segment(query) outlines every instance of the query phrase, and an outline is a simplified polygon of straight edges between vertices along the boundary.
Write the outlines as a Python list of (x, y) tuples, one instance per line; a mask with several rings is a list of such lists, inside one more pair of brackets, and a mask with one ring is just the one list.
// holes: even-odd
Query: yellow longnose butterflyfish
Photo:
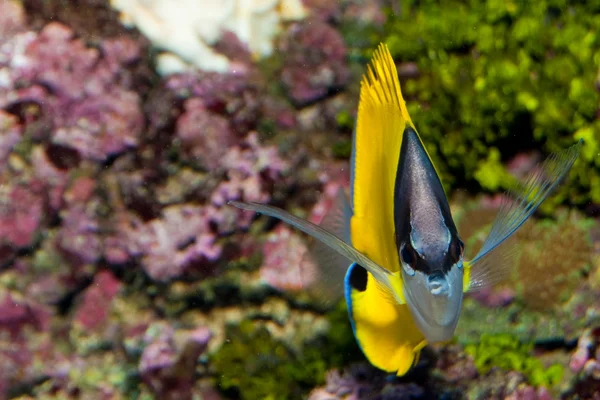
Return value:
[[(565, 177), (578, 156), (581, 142), (550, 156), (525, 180), (506, 196), (483, 246), (471, 261), (463, 260), (464, 245), (457, 231), (440, 178), (409, 114), (402, 94), (395, 64), (386, 46), (381, 44), (375, 52), (371, 64), (361, 82), (360, 98), (352, 151), (350, 201), (341, 191), (337, 212), (342, 222), (333, 230), (327, 230), (275, 207), (253, 203), (231, 202), (234, 206), (280, 219), (312, 236), (345, 263), (344, 289), (351, 324), (359, 346), (372, 365), (388, 372), (403, 376), (417, 361), (421, 350), (428, 343), (443, 342), (452, 339), (461, 312), (463, 294), (498, 282), (512, 266), (506, 262), (506, 240), (517, 231)], [(333, 262), (323, 268), (337, 269), (339, 263)]]

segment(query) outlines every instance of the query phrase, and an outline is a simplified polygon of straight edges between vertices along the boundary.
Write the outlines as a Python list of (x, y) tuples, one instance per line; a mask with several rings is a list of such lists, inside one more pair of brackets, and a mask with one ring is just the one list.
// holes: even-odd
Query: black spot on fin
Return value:
[(367, 286), (368, 274), (366, 269), (358, 264), (354, 264), (350, 272), (349, 282), (353, 289), (361, 292), (365, 291)]

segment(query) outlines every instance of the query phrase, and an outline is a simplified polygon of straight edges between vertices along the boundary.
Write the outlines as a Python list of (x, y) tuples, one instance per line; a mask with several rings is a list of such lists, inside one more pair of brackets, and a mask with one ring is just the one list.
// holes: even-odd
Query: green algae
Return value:
[(552, 201), (554, 205), (563, 202), (581, 206), (590, 202), (600, 203), (600, 162), (599, 152), (600, 126), (597, 117), (599, 98), (595, 85), (600, 58), (600, 16), (597, 12), (600, 3), (563, 0), (549, 0), (537, 2), (507, 2), (496, 0), (460, 2), (456, 1), (412, 0), (387, 10), (388, 19), (381, 34), (371, 33), (371, 49), (380, 41), (386, 42), (397, 62), (415, 62), (419, 71), (419, 77), (403, 82), (403, 89), (410, 113), (449, 189), (460, 187), (482, 188), (491, 191), (504, 188), (506, 171), (502, 164), (521, 151), (540, 149), (545, 154), (565, 148), (581, 137), (585, 141), (581, 158), (574, 167), (569, 180)]
[(328, 334), (304, 344), (302, 349), (294, 350), (280, 341), (273, 338), (267, 329), (249, 320), (244, 321), (238, 326), (229, 326), (226, 331), (226, 341), (218, 351), (210, 357), (210, 364), (213, 369), (217, 385), (224, 393), (243, 399), (286, 399), (299, 398), (312, 388), (324, 383), (325, 374), (329, 369), (343, 366), (350, 362), (361, 358), (360, 350), (356, 344), (349, 324), (344, 304), (342, 303), (327, 315), (331, 326)]
[(334, 156), (334, 157), (338, 158), (347, 159), (350, 157), (352, 149), (352, 142), (349, 140), (342, 140), (333, 144), (332, 148), (332, 152)]
[(471, 344), (465, 347), (465, 352), (473, 357), (476, 368), (480, 374), (486, 374), (490, 372), (492, 368), (497, 367), (507, 371), (516, 371), (522, 373), (532, 385), (550, 387), (560, 382), (564, 373), (564, 369), (562, 365), (558, 364), (554, 364), (548, 367), (544, 366), (543, 363), (532, 355), (533, 347), (533, 343), (524, 343), (512, 335), (506, 334), (483, 334), (478, 344)]

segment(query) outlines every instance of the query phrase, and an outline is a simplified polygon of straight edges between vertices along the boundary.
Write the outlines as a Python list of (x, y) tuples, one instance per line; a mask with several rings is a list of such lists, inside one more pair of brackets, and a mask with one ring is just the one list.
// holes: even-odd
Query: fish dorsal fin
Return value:
[(526, 221), (565, 178), (579, 154), (582, 141), (560, 152), (552, 154), (528, 176), (524, 182), (519, 184), (511, 191), (506, 196), (493, 223), (489, 234), (480, 250), (473, 260), (466, 264), (469, 269), (470, 278), (466, 290), (476, 290), (497, 283), (505, 278), (510, 272), (514, 258), (516, 240), (507, 241)]
[(351, 222), (352, 242), (353, 246), (370, 257), (378, 264), (393, 272), (399, 270), (399, 266), (394, 233), (394, 187), (404, 127), (412, 125), (401, 91), (395, 64), (387, 47), (382, 44), (375, 51), (372, 62), (362, 80), (355, 136), (353, 146), (353, 186), (352, 195), (353, 217)]
[(406, 123), (412, 125), (401, 90), (396, 67), (393, 59), (386, 45), (380, 44), (374, 53), (371, 65), (368, 66), (367, 72), (363, 77), (361, 83), (361, 89), (359, 109), (359, 114), (362, 108), (372, 112), (382, 106), (390, 106), (399, 112), (398, 116)]

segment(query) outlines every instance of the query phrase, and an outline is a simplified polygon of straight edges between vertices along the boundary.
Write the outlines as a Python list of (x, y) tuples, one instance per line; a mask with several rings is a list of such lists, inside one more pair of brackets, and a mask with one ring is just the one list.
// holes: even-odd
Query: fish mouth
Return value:
[(413, 275), (403, 274), (403, 282), (406, 302), (417, 326), (428, 342), (433, 343), (452, 339), (460, 314), (462, 306), (463, 288), (463, 269), (457, 265), (453, 265), (446, 274), (439, 272), (428, 274), (418, 271)]

